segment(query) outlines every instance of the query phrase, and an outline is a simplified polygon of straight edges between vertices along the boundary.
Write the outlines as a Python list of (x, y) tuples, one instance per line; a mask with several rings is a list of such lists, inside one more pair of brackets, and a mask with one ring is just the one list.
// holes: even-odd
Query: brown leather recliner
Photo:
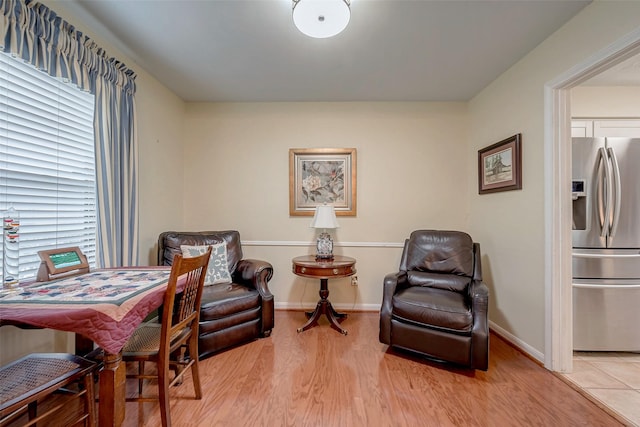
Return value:
[(274, 299), (268, 288), (268, 282), (273, 274), (272, 264), (261, 260), (243, 259), (240, 236), (238, 231), (219, 231), (181, 232), (169, 231), (160, 234), (158, 242), (158, 265), (171, 265), (175, 254), (182, 253), (181, 245), (197, 246), (212, 245), (226, 242), (228, 267), (232, 282), (209, 285), (204, 287), (200, 311), (199, 336), (199, 357), (203, 358), (221, 350), (256, 338), (269, 336), (274, 325)]
[(454, 231), (418, 230), (411, 233), (410, 238), (406, 240), (400, 264), (399, 272), (386, 275), (384, 279), (383, 299), (380, 316), (380, 342), (396, 347), (416, 351), (433, 359), (449, 362), (473, 369), (488, 370), (489, 352), (488, 304), (489, 292), (487, 287), (482, 281), (480, 246), (466, 233)]

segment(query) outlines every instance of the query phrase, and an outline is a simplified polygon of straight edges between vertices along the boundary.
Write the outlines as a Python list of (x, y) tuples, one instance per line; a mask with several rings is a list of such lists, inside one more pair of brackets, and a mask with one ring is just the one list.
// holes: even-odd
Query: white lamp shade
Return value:
[(349, 0), (294, 0), (293, 7), (293, 19), (295, 26), (304, 34), (316, 38), (326, 38), (334, 36), (344, 30), (350, 21), (350, 13)]
[(331, 205), (321, 205), (316, 207), (315, 214), (310, 226), (311, 228), (328, 229), (333, 229), (339, 227), (336, 216), (334, 207)]

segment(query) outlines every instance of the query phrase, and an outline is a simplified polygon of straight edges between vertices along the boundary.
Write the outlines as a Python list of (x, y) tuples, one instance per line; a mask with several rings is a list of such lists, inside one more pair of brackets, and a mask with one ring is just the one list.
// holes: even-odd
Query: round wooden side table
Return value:
[(332, 259), (317, 259), (314, 255), (298, 256), (292, 260), (292, 269), (294, 274), (303, 277), (320, 279), (320, 298), (314, 311), (305, 313), (309, 320), (301, 327), (297, 329), (297, 332), (301, 332), (318, 325), (318, 320), (321, 315), (325, 315), (329, 320), (331, 327), (343, 334), (347, 336), (347, 331), (341, 327), (340, 323), (347, 317), (347, 314), (337, 312), (332, 306), (328, 298), (329, 293), (328, 286), (328, 279), (333, 278), (341, 278), (350, 276), (356, 273), (355, 265), (356, 259), (344, 256), (336, 256)]

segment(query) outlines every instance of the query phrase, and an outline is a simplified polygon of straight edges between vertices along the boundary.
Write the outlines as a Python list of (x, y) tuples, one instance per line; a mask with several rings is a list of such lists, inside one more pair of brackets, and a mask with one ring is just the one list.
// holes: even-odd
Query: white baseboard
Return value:
[(502, 328), (491, 321), (489, 321), (489, 325), (490, 329), (507, 341), (513, 345), (539, 362), (544, 363), (544, 354), (536, 349), (532, 347), (512, 334)]
[[(359, 304), (337, 303), (332, 303), (332, 305), (336, 310), (341, 311), (355, 311), (380, 312), (380, 304)], [(308, 311), (312, 310), (316, 307), (316, 303), (306, 303), (276, 302), (274, 305), (275, 309), (288, 310), (303, 310)]]

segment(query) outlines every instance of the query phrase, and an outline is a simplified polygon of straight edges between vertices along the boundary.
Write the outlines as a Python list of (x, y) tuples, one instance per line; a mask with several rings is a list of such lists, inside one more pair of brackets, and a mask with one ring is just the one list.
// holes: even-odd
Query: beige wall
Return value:
[(606, 118), (640, 118), (640, 87), (620, 86), (605, 87), (599, 86), (579, 86), (571, 90), (571, 113), (572, 117)]
[(139, 214), (140, 231), (139, 252), (141, 265), (157, 265), (157, 239), (160, 232), (181, 226), (183, 221), (184, 187), (183, 177), (184, 173), (184, 124), (185, 104), (172, 93), (150, 76), (140, 76), (137, 80), (136, 104), (138, 123), (140, 209)]
[(386, 244), (401, 245), (412, 229), (423, 228), (466, 229), (469, 196), (466, 184), (470, 171), (460, 159), (465, 159), (467, 132), (466, 105), (461, 103), (224, 103), (218, 104), (192, 103), (187, 106), (185, 125), (185, 228), (194, 230), (238, 229), (243, 240), (262, 244), (244, 246), (245, 256), (264, 259), (273, 263), (275, 272), (270, 286), (279, 307), (296, 307), (315, 304), (318, 298), (318, 281), (297, 278), (291, 272), (291, 257), (312, 252), (311, 246), (298, 246), (315, 242), (316, 232), (309, 227), (311, 217), (289, 217), (289, 148), (345, 147), (357, 149), (357, 217), (338, 217), (340, 227), (333, 234), (337, 247), (335, 252), (356, 257), (359, 286), (352, 289), (347, 279), (330, 282), (331, 301), (339, 307), (378, 309), (381, 301), (381, 288), (384, 275), (397, 270), (401, 249)]
[[(640, 2), (622, 2), (596, 1), (589, 6), (485, 89), (469, 103), (470, 123), (470, 148), (467, 161), (472, 168), (478, 149), (516, 133), (523, 133), (523, 190), (484, 195), (472, 192), (469, 230), (483, 245), (485, 277), (491, 291), (490, 318), (493, 323), (535, 350), (544, 355), (545, 291), (545, 262), (544, 258), (545, 232), (544, 209), (545, 202), (544, 185), (544, 85), (638, 27), (640, 20)], [(473, 189), (478, 184), (472, 179), (468, 186)]]

